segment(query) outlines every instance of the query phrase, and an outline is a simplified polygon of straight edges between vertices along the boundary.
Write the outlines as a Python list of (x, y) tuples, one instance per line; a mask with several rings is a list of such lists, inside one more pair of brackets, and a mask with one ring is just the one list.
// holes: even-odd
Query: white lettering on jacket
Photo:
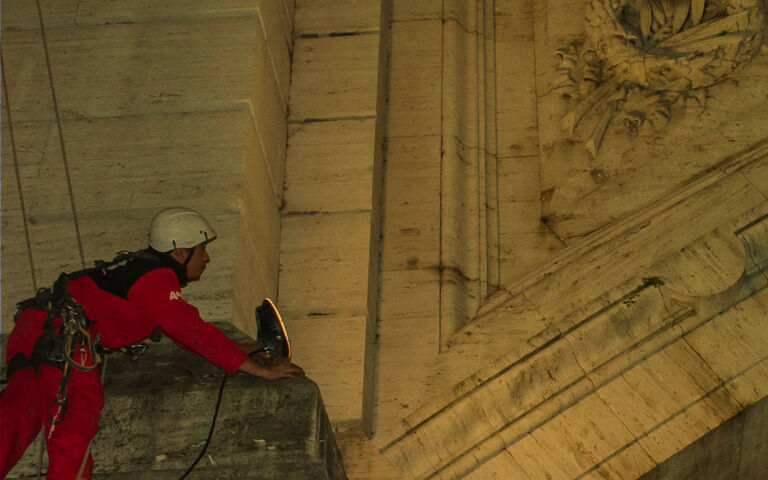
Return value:
[(180, 291), (171, 291), (170, 293), (169, 300), (175, 300), (182, 299), (182, 295)]

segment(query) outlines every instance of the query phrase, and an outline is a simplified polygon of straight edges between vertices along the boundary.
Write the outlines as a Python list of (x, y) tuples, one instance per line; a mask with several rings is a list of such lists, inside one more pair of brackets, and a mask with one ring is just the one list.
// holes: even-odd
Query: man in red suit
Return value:
[(239, 371), (269, 379), (303, 375), (302, 369), (293, 363), (256, 361), (248, 356), (253, 347), (238, 346), (211, 324), (202, 320), (197, 309), (182, 298), (181, 289), (190, 282), (199, 280), (210, 259), (205, 247), (216, 238), (216, 233), (204, 217), (195, 211), (184, 208), (169, 208), (158, 213), (151, 222), (148, 249), (119, 257), (114, 262), (60, 277), (52, 290), (42, 289), (35, 298), (21, 303), (6, 350), (9, 374), (8, 383), (0, 398), (0, 479), (5, 477), (43, 427), (49, 458), (48, 480), (90, 479), (93, 461), (89, 451), (90, 442), (96, 433), (104, 400), (98, 365), (100, 348), (115, 350), (142, 341), (160, 330), (178, 345), (201, 355), (232, 376)]

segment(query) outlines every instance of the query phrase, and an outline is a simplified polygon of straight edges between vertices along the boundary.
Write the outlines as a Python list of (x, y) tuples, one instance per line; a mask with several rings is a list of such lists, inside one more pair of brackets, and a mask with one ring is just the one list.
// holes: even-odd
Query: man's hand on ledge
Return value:
[(299, 366), (287, 360), (273, 360), (256, 357), (260, 360), (252, 358), (246, 361), (240, 366), (239, 370), (246, 373), (264, 378), (268, 380), (272, 380), (280, 378), (288, 378), (305, 375), (303, 369)]

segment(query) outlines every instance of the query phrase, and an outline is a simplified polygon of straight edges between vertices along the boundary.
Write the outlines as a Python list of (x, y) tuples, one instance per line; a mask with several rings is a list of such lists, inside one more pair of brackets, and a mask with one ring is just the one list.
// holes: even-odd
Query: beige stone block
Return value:
[(375, 34), (333, 37), (297, 39), (295, 43), (291, 91), (291, 102), (289, 119), (294, 121), (343, 117), (372, 116), (376, 114), (379, 36)]
[[(377, 388), (376, 421), (377, 427), (376, 442), (383, 438), (390, 439), (395, 438), (388, 433), (428, 398), (436, 393), (432, 388), (424, 384), (424, 373), (411, 367), (415, 364), (428, 364), (433, 358), (437, 349), (433, 342), (419, 346), (403, 345), (397, 350), (391, 348), (385, 355), (383, 351), (379, 356), (377, 366)], [(419, 319), (413, 319), (414, 325), (418, 325)]]
[(246, 109), (235, 112), (219, 112), (192, 114), (157, 115), (148, 117), (127, 117), (63, 123), (63, 129), (67, 143), (71, 178), (76, 200), (82, 211), (91, 211), (131, 208), (156, 208), (167, 205), (207, 205), (208, 209), (239, 206), (241, 199), (241, 180), (243, 156), (251, 130), (250, 116)]
[(237, 262), (234, 270), (232, 302), (232, 323), (240, 330), (254, 339), (258, 338), (258, 328), (256, 323), (254, 310), (266, 297), (277, 303), (277, 278), (266, 273), (267, 269), (262, 264), (263, 259), (245, 237), (246, 233), (241, 230), (237, 246)]
[(290, 337), (293, 361), (303, 367), (308, 377), (317, 383), (323, 395), (323, 401), (331, 421), (335, 423), (342, 422), (359, 421), (362, 414), (362, 400), (363, 366), (365, 343), (365, 316), (316, 315), (305, 317), (292, 316), (288, 314), (282, 314)]
[(446, 136), (443, 140), (441, 195), (441, 266), (461, 270), (462, 274), (471, 281), (479, 281), (479, 257), (480, 247), (478, 243), (479, 221), (479, 211), (480, 207), (478, 197), (479, 184), (477, 162), (477, 149), (463, 145), (456, 137)]
[(323, 315), (327, 314), (348, 316), (365, 314), (367, 300), (370, 221), (370, 212), (355, 213), (290, 215), (282, 216), (282, 234), (280, 264), (280, 292), (281, 304), (289, 316)]
[(326, 212), (352, 210), (370, 210), (372, 206), (372, 183), (374, 152), (375, 119), (344, 120), (290, 124), (287, 149), (284, 212)]
[[(269, 44), (261, 40), (262, 36), (258, 35), (255, 43), (254, 68), (253, 88), (251, 94), (251, 110), (257, 130), (258, 137), (264, 152), (267, 161), (268, 171), (274, 189), (281, 198), (284, 183), (287, 127), (287, 102), (282, 99), (289, 94), (287, 88), (281, 91), (280, 79), (268, 49)], [(258, 31), (263, 33), (259, 25)]]
[(2, 19), (2, 30), (4, 38), (6, 33), (17, 30), (34, 30), (39, 32), (40, 27), (38, 11), (36, 2), (30, 2), (22, 0), (6, 0), (0, 4), (0, 16)]
[(528, 435), (513, 445), (507, 448), (512, 456), (521, 466), (531, 480), (549, 478), (556, 480), (574, 478), (566, 472), (561, 465), (561, 460), (555, 457), (543, 454), (543, 446), (539, 444), (533, 435)]
[(481, 283), (486, 278), (481, 278), (480, 210), (477, 149), (465, 146), (453, 136), (443, 136), (443, 146), (441, 185), (441, 239), (440, 256), (441, 278), (441, 312), (442, 334), (448, 336), (464, 325), (475, 316), (482, 300)]
[(279, 201), (271, 183), (267, 167), (255, 131), (252, 131), (243, 162), (242, 204), (240, 208), (238, 245), (236, 249), (234, 307), (236, 314), (234, 322), (237, 326), (252, 336), (257, 335), (256, 326), (253, 320), (253, 310), (267, 296), (277, 303), (279, 265), (280, 221)]
[[(568, 337), (572, 344), (577, 358), (581, 366), (590, 373), (600, 367), (612, 371), (632, 364), (631, 353), (641, 343), (655, 344), (658, 333), (671, 323), (679, 312), (671, 311), (658, 290), (654, 288), (647, 288), (629, 300), (633, 303), (617, 302), (604, 310), (584, 319)], [(556, 321), (552, 323), (562, 331), (568, 330), (571, 326), (570, 319), (562, 323)]]
[(350, 430), (348, 431), (337, 431), (334, 435), (344, 461), (344, 467), (348, 480), (402, 480), (401, 476), (380, 453), (371, 440), (361, 432)]
[(414, 2), (410, 0), (393, 0), (392, 5), (391, 18), (392, 22), (400, 22), (424, 20), (438, 20), (442, 19), (443, 11), (443, 4), (442, 0), (423, 0), (419, 2)]
[(391, 429), (394, 424), (420, 405), (426, 389), (424, 384), (426, 375), (423, 369), (412, 368), (414, 364), (426, 366), (433, 362), (438, 353), (439, 327), (439, 293), (438, 273), (436, 269), (382, 271), (380, 277), (380, 296), (378, 327), (378, 393), (377, 414), (380, 433)]
[(15, 303), (34, 294), (36, 288), (32, 270), (30, 254), (25, 227), (25, 220), (22, 209), (22, 201), (16, 175), (15, 162), (11, 139), (11, 131), (5, 108), (2, 108), (2, 139), (0, 144), (2, 148), (2, 158), (0, 176), (2, 197), (0, 201), (0, 231), (2, 235), (0, 242), (0, 270), (2, 277), (0, 299), (2, 303), (0, 325), (3, 336), (13, 328), (12, 318), (15, 312), (14, 307)]
[(242, 204), (240, 208), (240, 230), (245, 232), (253, 249), (263, 258), (263, 263), (266, 269), (262, 274), (276, 279), (279, 271), (280, 231), (281, 219), (280, 210), (281, 206), (280, 199), (273, 189), (268, 172), (267, 164), (262, 154), (255, 137), (252, 133), (243, 159), (242, 194)]
[(494, 0), (494, 13), (496, 18), (499, 19), (499, 17), (506, 16), (523, 15), (532, 22), (533, 8), (534, 3), (533, 0)]
[(448, 461), (464, 451), (466, 445), (483, 438), (489, 427), (480, 406), (473, 402), (466, 401), (453, 404), (441, 414), (442, 422), (430, 422), (420, 425), (418, 431), (407, 436), (398, 442), (396, 447), (385, 451), (385, 455), (393, 465), (400, 470), (408, 473), (411, 478), (427, 478), (429, 474), (439, 469)]
[(254, 65), (254, 46), (257, 40), (258, 16), (181, 21), (170, 24), (123, 24), (77, 28), (52, 29), (47, 35), (52, 71), (55, 79), (58, 105), (63, 118), (119, 116), (163, 112), (235, 109), (248, 101), (253, 91)]
[[(226, 0), (212, 4), (195, 0), (184, 0), (173, 2), (159, 2), (127, 0), (107, 3), (101, 2), (89, 2), (76, 5), (70, 2), (58, 0), (42, 1), (46, 28), (98, 26), (108, 24), (132, 23), (136, 24), (181, 23), (188, 21), (202, 21), (228, 18), (232, 19), (249, 17), (264, 28), (263, 36), (268, 45), (285, 104), (288, 98), (290, 75), (290, 54), (292, 47), (292, 22), (285, 3), (272, 0), (251, 1), (247, 0)], [(32, 27), (39, 28), (35, 11)], [(29, 2), (15, 2), (19, 4)]]
[(656, 429), (650, 431), (646, 437), (639, 439), (639, 443), (648, 453), (656, 463), (660, 463), (720, 425), (737, 413), (741, 408), (725, 389), (718, 389), (701, 401), (693, 403), (668, 419)]
[[(718, 226), (763, 203), (764, 198), (738, 177), (729, 176), (716, 183), (698, 187), (694, 191), (684, 190), (679, 194), (651, 205), (632, 220), (633, 225), (618, 223), (600, 232), (600, 238), (610, 233), (612, 240), (598, 244), (582, 243), (571, 252), (578, 252), (583, 258), (578, 262), (553, 268), (559, 272), (527, 290), (531, 299), (537, 303), (547, 318), (561, 318), (588, 298), (593, 298), (610, 289), (609, 284), (616, 285), (628, 280), (627, 273), (646, 270), (654, 260), (662, 258), (692, 242)], [(706, 212), (694, 225), (689, 221), (691, 212)], [(571, 292), (565, 299), (559, 295), (562, 291)], [(588, 253), (582, 248), (593, 248)]]
[(278, 83), (283, 105), (287, 106), (289, 102), (293, 40), (293, 19), (289, 15), (283, 2), (271, 0), (261, 0), (258, 5), (261, 24), (268, 49), (271, 62)]
[(381, 246), (381, 269), (386, 271), (403, 269), (434, 268), (439, 264), (440, 258), (440, 201), (441, 141), (439, 136), (421, 136), (389, 138), (387, 146), (387, 158), (384, 174), (384, 210), (386, 217), (383, 227), (383, 236)]
[(513, 285), (532, 271), (544, 264), (564, 248), (564, 244), (550, 231), (543, 228), (529, 232), (524, 232), (524, 226), (520, 226), (521, 233), (514, 231), (515, 225), (511, 222), (500, 235), (500, 276), (502, 285)]
[[(381, 271), (380, 287), (382, 291), (380, 306), (380, 316), (382, 323), (385, 319), (394, 318), (409, 318), (411, 324), (413, 318), (430, 319), (437, 321), (439, 309), (439, 303), (438, 270), (433, 268), (426, 269)], [(412, 326), (420, 328), (425, 323), (417, 322)], [(382, 328), (386, 327), (383, 322)]]
[(477, 33), (473, 31), (466, 31), (456, 20), (447, 20), (443, 23), (442, 86), (442, 134), (456, 137), (464, 146), (475, 149), (478, 145), (478, 99), (484, 92), (479, 91), (478, 50)]
[[(689, 333), (686, 338), (691, 347), (700, 355), (718, 377), (726, 381), (738, 381), (737, 378), (762, 362), (768, 355), (768, 322), (764, 313), (768, 310), (768, 293), (764, 290), (758, 294), (747, 299), (723, 313), (701, 327)], [(744, 405), (748, 405), (760, 398), (748, 393), (746, 397), (735, 397)]]
[[(539, 156), (498, 157), (498, 175), (500, 186), (499, 192), (500, 212), (500, 219), (510, 218), (510, 222), (519, 223), (525, 221), (540, 221), (540, 209), (541, 191), (539, 182), (540, 174), (540, 163)], [(517, 206), (519, 203), (523, 208)]]
[(286, 17), (288, 18), (291, 29), (291, 33), (294, 29), (295, 21), (295, 0), (283, 0), (284, 8), (286, 12)]
[(680, 295), (689, 296), (705, 297), (722, 292), (735, 284), (742, 276), (745, 271), (747, 256), (742, 241), (733, 234), (730, 228), (718, 228), (685, 247), (660, 264), (653, 267), (649, 273), (662, 279), (665, 283), (666, 288)]
[(424, 135), (437, 135), (441, 133), (441, 127), (442, 25), (441, 20), (424, 20), (411, 22), (395, 22), (391, 28), (392, 41), (391, 52), (391, 62), (389, 68), (390, 95), (386, 127), (386, 136), (393, 137)]
[(70, 271), (83, 268), (79, 241), (66, 174), (65, 164), (61, 151), (58, 130), (54, 122), (21, 123), (13, 120), (14, 143), (19, 176), (19, 183), (24, 200), (34, 272), (38, 288), (52, 283), (62, 271)]
[(482, 25), (478, 25), (478, 16), (482, 16), (483, 11), (477, 11), (483, 6), (483, 2), (469, 2), (462, 0), (445, 0), (443, 3), (443, 19), (455, 21), (463, 30), (474, 34), (482, 30)]
[(638, 438), (641, 445), (651, 456), (656, 463), (660, 462), (739, 411), (741, 407), (720, 385), (720, 381), (696, 353), (683, 341), (679, 341), (625, 373), (615, 381), (602, 388), (598, 393), (633, 434)]
[(768, 395), (768, 360), (763, 359), (758, 363), (731, 380), (727, 387), (728, 391), (743, 405), (750, 405), (760, 400)]
[[(44, 47), (38, 24), (37, 29), (28, 31), (3, 30), (3, 56), (4, 78), (7, 95), (3, 91), (3, 104), (8, 106), (13, 122), (46, 121), (55, 121), (55, 114), (50, 79), (47, 68)], [(5, 16), (2, 23), (5, 25)]]
[(511, 157), (535, 155), (539, 154), (539, 122), (537, 116), (537, 101), (536, 97), (532, 46), (522, 43), (496, 44), (497, 53), (496, 72), (498, 89), (496, 99), (497, 103), (496, 116), (498, 137), (497, 141), (498, 155), (502, 157)]
[(482, 294), (480, 281), (476, 278), (468, 278), (462, 270), (442, 267), (441, 272), (441, 342), (446, 343), (454, 333), (469, 323), (477, 314), (481, 304)]
[(447, 464), (436, 471), (431, 476), (437, 479), (468, 478), (478, 478), (479, 472), (485, 472), (489, 476), (501, 474), (504, 469), (514, 469), (522, 473), (521, 467), (505, 451), (505, 447), (501, 440), (498, 436), (494, 436), (480, 444), (478, 448), (474, 448), (453, 459)]
[(485, 315), (481, 315), (475, 320), (451, 336), (442, 352), (436, 359), (432, 374), (427, 381), (437, 391), (446, 391), (455, 385), (503, 357), (511, 362), (517, 361), (537, 347), (541, 346), (540, 337), (548, 327), (541, 316), (523, 296), (512, 297), (508, 303)]
[[(540, 406), (545, 400), (574, 385), (583, 377), (583, 371), (573, 362), (563, 362), (563, 358), (573, 356), (569, 346), (562, 341), (553, 345), (544, 353), (510, 365), (494, 375), (490, 369), (477, 373), (463, 382), (470, 390), (457, 386), (460, 391), (447, 392), (424, 405), (404, 420), (407, 429), (403, 437), (394, 430), (388, 435), (398, 440), (386, 448), (394, 451), (385, 454), (394, 462), (408, 465), (407, 469), (414, 474), (441, 467), (445, 462), (491, 436), (513, 424), (516, 431), (526, 432), (526, 427), (515, 423), (517, 419), (531, 417), (525, 413)], [(558, 399), (550, 405), (557, 412), (567, 400)], [(551, 416), (552, 409), (546, 407), (546, 412), (537, 413), (537, 418)], [(432, 445), (422, 447), (426, 442)]]
[(376, 0), (297, 0), (295, 8), (295, 35), (343, 33), (378, 32), (380, 27), (380, 16), (381, 2)]
[[(108, 3), (100, 2), (82, 2), (78, 4), (63, 0), (41, 0), (44, 20), (47, 28), (73, 27), (125, 23), (153, 23), (182, 21), (186, 19), (211, 19), (229, 17), (242, 17), (263, 14), (272, 22), (278, 21), (285, 24), (289, 35), (291, 30), (288, 7), (292, 2), (268, 0), (221, 0), (214, 3), (197, 0), (177, 0), (173, 2), (155, 2), (151, 0), (116, 0)], [(10, 3), (25, 4), (29, 2), (17, 1)], [(15, 11), (22, 5), (14, 5)], [(276, 19), (277, 14), (284, 18)], [(37, 19), (35, 10), (35, 23)]]
[(667, 348), (653, 355), (599, 390), (599, 394), (637, 438), (650, 431), (677, 413), (686, 406), (699, 401), (710, 390), (716, 388), (719, 382), (690, 348), (685, 346), (681, 339)]
[[(559, 388), (553, 392), (545, 392), (546, 399), (534, 404), (505, 425), (497, 434), (502, 440), (507, 449), (511, 451), (518, 442), (523, 442), (534, 433), (576, 405), (582, 400), (591, 396), (594, 392), (594, 385), (585, 377), (578, 377), (574, 376), (572, 380), (566, 384), (560, 384)], [(547, 369), (547, 374), (555, 375), (556, 370), (552, 370), (552, 364), (550, 359), (546, 364), (536, 363), (536, 369), (543, 367)], [(572, 366), (568, 365), (569, 373)], [(564, 468), (561, 464), (557, 469)], [(564, 361), (561, 355), (559, 361)]]
[(768, 197), (768, 159), (763, 159), (762, 161), (756, 162), (742, 172), (745, 176), (755, 188), (759, 190)]
[[(533, 155), (537, 155), (539, 151), (538, 116), (538, 109), (536, 93), (536, 67), (535, 63), (532, 0), (515, 0), (501, 5), (496, 4), (497, 15), (495, 18), (495, 67), (497, 91), (496, 96), (496, 114), (499, 157)], [(501, 9), (503, 16), (498, 14)]]
[(602, 480), (608, 478), (638, 478), (644, 473), (654, 468), (657, 465), (638, 443), (631, 443), (626, 448), (620, 449), (597, 464), (586, 474), (581, 478), (592, 480)]
[(554, 459), (571, 478), (575, 478), (589, 470), (596, 464), (608, 458), (616, 451), (634, 441), (634, 437), (604, 402), (596, 395), (591, 395), (565, 411), (532, 433), (549, 458)]
[(502, 285), (510, 285), (522, 276), (555, 255), (565, 245), (541, 222), (541, 195), (539, 185), (540, 168), (538, 156), (498, 158), (499, 201), (498, 206), (499, 270)]
[(514, 458), (507, 450), (504, 450), (488, 461), (479, 465), (476, 470), (471, 471), (465, 478), (469, 480), (506, 480), (511, 479), (530, 480), (532, 479)]

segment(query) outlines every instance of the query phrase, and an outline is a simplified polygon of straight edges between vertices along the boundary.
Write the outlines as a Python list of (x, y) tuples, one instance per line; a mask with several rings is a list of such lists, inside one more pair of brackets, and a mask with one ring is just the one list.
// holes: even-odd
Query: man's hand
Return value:
[(240, 366), (239, 370), (249, 374), (258, 376), (270, 380), (281, 378), (288, 378), (305, 375), (303, 369), (297, 365), (286, 360), (269, 362), (260, 362), (253, 359), (249, 359)]
[(287, 361), (277, 361), (264, 366), (262, 367), (266, 370), (266, 375), (259, 375), (264, 378), (271, 380), (279, 378), (302, 376), (305, 374), (302, 368), (292, 362), (285, 360)]

